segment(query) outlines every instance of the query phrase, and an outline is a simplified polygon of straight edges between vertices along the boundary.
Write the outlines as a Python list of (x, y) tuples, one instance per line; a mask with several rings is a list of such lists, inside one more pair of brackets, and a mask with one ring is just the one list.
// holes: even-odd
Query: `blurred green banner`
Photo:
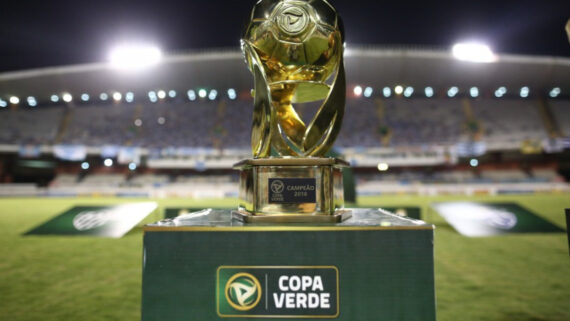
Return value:
[(432, 206), (442, 217), (462, 235), (473, 237), (490, 236), (514, 233), (540, 233), (563, 232), (563, 229), (545, 220), (529, 210), (514, 203), (488, 203), (466, 202), (443, 202), (431, 204)]
[(131, 203), (112, 206), (76, 206), (25, 233), (24, 235), (79, 235), (118, 238), (122, 237), (147, 216), (157, 209), (157, 204), (153, 202), (143, 202), (141, 203)]

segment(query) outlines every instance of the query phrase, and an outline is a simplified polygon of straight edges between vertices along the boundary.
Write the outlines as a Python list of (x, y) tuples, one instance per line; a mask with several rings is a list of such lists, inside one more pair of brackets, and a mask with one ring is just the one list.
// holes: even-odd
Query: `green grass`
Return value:
[[(21, 236), (24, 232), (75, 205), (111, 204), (134, 201), (127, 199), (94, 198), (78, 199), (9, 198), (0, 200), (0, 320), (122, 320), (140, 320), (142, 232), (140, 226), (121, 239), (108, 239), (83, 237)], [(564, 233), (514, 235), (483, 238), (467, 238), (459, 235), (440, 217), (428, 208), (431, 201), (464, 200), (466, 197), (451, 197), (386, 196), (360, 198), (359, 205), (368, 206), (413, 205), (422, 207), (425, 220), (436, 224), (435, 243), (437, 308), (439, 321), (500, 320), (541, 321), (570, 320), (570, 270), (567, 238)], [(468, 199), (486, 201), (516, 201), (557, 225), (565, 228), (563, 209), (570, 206), (570, 195), (492, 196), (473, 197)], [(166, 207), (235, 207), (235, 200), (199, 200), (169, 199), (158, 200), (161, 210)], [(149, 221), (157, 220), (161, 217), (155, 214)]]

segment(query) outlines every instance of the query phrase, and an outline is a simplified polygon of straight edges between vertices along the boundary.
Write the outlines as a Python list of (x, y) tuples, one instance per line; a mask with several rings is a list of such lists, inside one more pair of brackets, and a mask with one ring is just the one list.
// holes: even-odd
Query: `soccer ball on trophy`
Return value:
[[(302, 1), (298, 0), (260, 0), (253, 9), (252, 15), (242, 40), (242, 47), (249, 67), (255, 78), (255, 99), (252, 132), (252, 146), (253, 156), (257, 158), (270, 157), (271, 149), (280, 156), (323, 156), (331, 147), (338, 134), (344, 111), (345, 97), (345, 84), (343, 60), (343, 43), (344, 39), (342, 23), (335, 9), (325, 0)], [(324, 100), (323, 104), (311, 122), (306, 126), (291, 104), (315, 101)]]

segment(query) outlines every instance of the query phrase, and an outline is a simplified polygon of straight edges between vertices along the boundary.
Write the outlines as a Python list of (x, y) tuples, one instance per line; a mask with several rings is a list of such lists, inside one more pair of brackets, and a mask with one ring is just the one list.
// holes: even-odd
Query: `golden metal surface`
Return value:
[(233, 217), (245, 223), (339, 223), (351, 217), (351, 211), (343, 209), (342, 210), (338, 210), (331, 215), (317, 215), (295, 214), (285, 214), (263, 215), (254, 215), (242, 210), (236, 210), (232, 211)]
[[(242, 47), (248, 66), (254, 77), (254, 109), (252, 127), (252, 153), (255, 158), (265, 158), (271, 155), (272, 150), (280, 156), (323, 156), (332, 146), (339, 132), (344, 114), (346, 81), (344, 72), (343, 53), (344, 36), (340, 19), (335, 9), (325, 0), (302, 1), (296, 0), (261, 0), (255, 5), (242, 42)], [(295, 110), (293, 103), (309, 102), (318, 100), (324, 100), (312, 121), (307, 125)]]
[(338, 167), (348, 167), (349, 163), (343, 160), (336, 158), (304, 158), (286, 157), (281, 158), (272, 158), (250, 159), (243, 160), (233, 165), (233, 168), (239, 169), (246, 166), (253, 166), (257, 165), (270, 166), (321, 166), (326, 165)]

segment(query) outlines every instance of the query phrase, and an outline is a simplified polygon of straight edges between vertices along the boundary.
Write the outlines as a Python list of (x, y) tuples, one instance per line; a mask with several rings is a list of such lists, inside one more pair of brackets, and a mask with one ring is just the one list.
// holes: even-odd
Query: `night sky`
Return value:
[[(105, 61), (111, 46), (125, 42), (146, 42), (155, 44), (167, 52), (203, 48), (238, 47), (242, 29), (256, 0), (197, 0), (175, 1), (171, 0), (153, 1), (141, 0), (123, 1), (119, 0), (71, 1), (13, 1), (3, 2), (0, 8), (0, 71), (6, 71), (51, 66)], [(505, 1), (501, 0), (445, 1), (351, 1), (331, 0), (343, 17), (346, 31), (346, 40), (349, 45), (420, 45), (449, 48), (455, 41), (468, 40), (479, 40), (488, 43), (496, 52), (541, 55), (570, 56), (570, 45), (563, 26), (570, 17), (570, 0), (560, 1)]]

